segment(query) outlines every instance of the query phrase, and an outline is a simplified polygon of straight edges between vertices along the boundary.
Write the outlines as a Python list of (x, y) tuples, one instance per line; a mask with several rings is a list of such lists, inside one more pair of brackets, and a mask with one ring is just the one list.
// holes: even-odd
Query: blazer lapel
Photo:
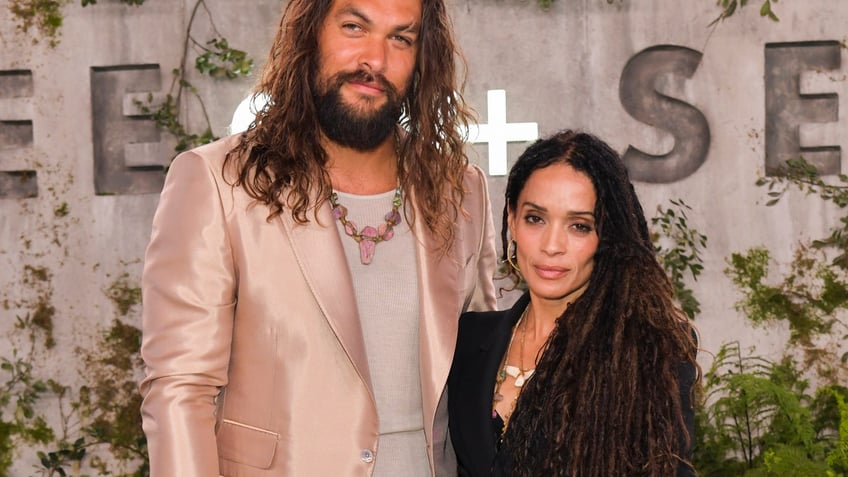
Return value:
[(460, 274), (460, 265), (455, 253), (455, 248), (445, 256), (440, 251), (437, 241), (428, 230), (422, 220), (418, 219), (413, 225), (419, 272), (419, 297), (421, 313), (419, 328), (420, 363), (423, 405), (426, 431), (432, 428), (435, 411), (450, 369), (459, 317), (462, 308)]
[[(497, 328), (496, 332), (490, 335), (490, 339), (480, 345), (480, 352), (485, 353), (486, 359), (484, 368), (486, 375), (492, 377), (488, 381), (493, 383), (500, 368), (502, 362), (511, 338), (513, 329), (519, 319), (529, 303), (529, 293), (526, 292), (520, 296), (512, 307), (505, 312), (504, 318), (496, 323)], [(490, 390), (486, 389), (486, 395), (490, 398)]]
[(304, 224), (295, 223), (290, 214), (282, 213), (280, 218), (291, 244), (293, 252), (316, 301), (361, 378), (371, 390), (371, 382), (364, 342), (352, 281), (340, 237), (334, 222), (329, 206), (325, 204), (318, 210), (317, 219)]

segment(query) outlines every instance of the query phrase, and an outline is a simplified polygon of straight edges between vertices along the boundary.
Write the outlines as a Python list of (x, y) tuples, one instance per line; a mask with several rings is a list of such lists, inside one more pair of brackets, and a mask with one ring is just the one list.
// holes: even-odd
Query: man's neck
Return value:
[(361, 195), (369, 195), (393, 190), (397, 185), (397, 165), (398, 160), (394, 135), (390, 135), (380, 146), (370, 151), (361, 151), (342, 146), (331, 141), (325, 140), (323, 145), (328, 158), (327, 168), (334, 190)]

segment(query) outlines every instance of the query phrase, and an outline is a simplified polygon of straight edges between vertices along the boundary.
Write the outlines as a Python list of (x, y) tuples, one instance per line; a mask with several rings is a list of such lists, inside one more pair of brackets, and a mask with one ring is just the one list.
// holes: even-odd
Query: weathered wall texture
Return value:
[[(824, 237), (840, 216), (820, 201), (795, 192), (774, 207), (766, 207), (766, 190), (754, 182), (789, 158), (803, 155), (829, 174), (840, 174), (847, 135), (846, 28), (847, 4), (837, 0), (791, 1), (774, 4), (781, 22), (773, 22), (758, 16), (759, 1), (713, 28), (707, 27), (720, 13), (713, 1), (623, 0), (557, 1), (549, 12), (542, 12), (531, 1), (455, 1), (454, 10), (457, 28), (469, 60), (469, 99), (479, 110), (482, 124), (487, 122), (487, 90), (506, 89), (506, 120), (510, 123), (536, 122), (542, 135), (561, 128), (577, 128), (596, 133), (625, 155), (647, 214), (653, 216), (658, 205), (668, 208), (670, 199), (682, 199), (691, 206), (690, 225), (709, 237), (704, 274), (692, 285), (703, 309), (697, 320), (705, 350), (715, 352), (724, 341), (739, 340), (744, 348), (756, 344), (760, 352), (774, 356), (782, 351), (786, 333), (783, 329), (752, 329), (733, 307), (740, 296), (724, 272), (729, 254), (764, 244), (781, 263), (789, 261), (799, 240)], [(504, 178), (491, 177), (496, 216), (501, 212)], [(527, 144), (519, 141), (508, 145), (508, 157), (513, 161)], [(480, 162), (489, 168), (486, 145), (476, 146)], [(702, 353), (703, 363), (709, 363), (709, 353)]]
[[(840, 0), (789, 0), (774, 5), (781, 22), (760, 19), (756, 6), (747, 7), (713, 29), (707, 26), (719, 13), (715, 0), (557, 0), (551, 9), (543, 12), (533, 0), (452, 0), (451, 6), (458, 35), (468, 60), (467, 98), (480, 114), (480, 137), (509, 138), (514, 129), (495, 130), (499, 114), (506, 123), (534, 123), (515, 130), (515, 141), (470, 146), (474, 160), (493, 173), (490, 180), (496, 219), (499, 223), (505, 170), (527, 145), (526, 130), (547, 134), (561, 128), (579, 128), (598, 134), (626, 155), (648, 216), (672, 198), (691, 204), (690, 224), (709, 237), (704, 274), (693, 286), (703, 308), (697, 321), (706, 351), (714, 351), (725, 341), (738, 340), (767, 354), (780, 352), (786, 336), (785, 329), (752, 329), (733, 308), (738, 296), (724, 271), (728, 255), (759, 245), (767, 246), (779, 261), (788, 261), (798, 240), (823, 236), (838, 216), (818, 201), (794, 193), (775, 207), (765, 207), (765, 191), (754, 184), (757, 178), (774, 170), (785, 159), (803, 154), (828, 173), (840, 173), (847, 136), (848, 65), (845, 59), (847, 3)], [(123, 276), (129, 286), (137, 286), (149, 227), (173, 144), (134, 108), (132, 99), (150, 93), (161, 95), (169, 90), (172, 69), (180, 64), (186, 26), (195, 0), (149, 0), (141, 7), (128, 7), (111, 0), (84, 9), (76, 2), (68, 7), (60, 44), (53, 49), (18, 31), (8, 9), (12, 0), (0, 0), (0, 197), (0, 333), (46, 299), (53, 308), (57, 347), (71, 355), (96, 326), (105, 326), (120, 313), (106, 290)], [(281, 0), (206, 0), (218, 30), (236, 47), (248, 51), (261, 66), (279, 17)], [(195, 77), (217, 135), (225, 135), (233, 112), (255, 78), (220, 82)], [(201, 9), (194, 36), (205, 40), (210, 26)], [(76, 374), (63, 361), (46, 363), (71, 381)], [(194, 106), (188, 112), (191, 126), (200, 126), (200, 110)], [(32, 270), (47, 270), (48, 280), (32, 277)], [(138, 322), (137, 306), (123, 320)], [(0, 340), (0, 354), (8, 353), (12, 345)]]

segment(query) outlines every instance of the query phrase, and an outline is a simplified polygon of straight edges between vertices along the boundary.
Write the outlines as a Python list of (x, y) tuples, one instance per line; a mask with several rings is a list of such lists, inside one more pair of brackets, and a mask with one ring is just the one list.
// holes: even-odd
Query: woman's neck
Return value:
[(563, 310), (558, 310), (543, 303), (535, 303), (531, 300), (523, 317), (521, 326), (526, 330), (528, 340), (532, 342), (545, 342), (555, 327), (557, 318), (561, 315)]

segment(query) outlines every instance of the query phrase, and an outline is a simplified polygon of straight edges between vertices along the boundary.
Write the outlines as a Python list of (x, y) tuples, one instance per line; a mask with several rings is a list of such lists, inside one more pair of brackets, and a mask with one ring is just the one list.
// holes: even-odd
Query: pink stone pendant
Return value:
[(362, 240), (359, 242), (361, 263), (366, 265), (370, 264), (375, 253), (376, 245), (376, 239), (378, 236), (377, 230), (371, 226), (365, 226), (361, 233)]
[(376, 243), (370, 240), (363, 240), (359, 242), (360, 254), (360, 259), (362, 264), (366, 265), (370, 264), (374, 256), (376, 247)]

